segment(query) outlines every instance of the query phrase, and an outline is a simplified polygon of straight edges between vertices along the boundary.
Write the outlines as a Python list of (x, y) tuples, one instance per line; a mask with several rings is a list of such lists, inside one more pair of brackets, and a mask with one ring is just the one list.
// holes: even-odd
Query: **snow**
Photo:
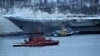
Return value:
[(59, 40), (60, 41), (59, 45), (55, 46), (51, 46), (39, 47), (12, 47), (12, 45), (16, 43), (23, 42), (24, 38), (22, 38), (26, 36), (23, 36), (13, 37), (9, 38), (11, 37), (6, 38), (2, 38), (1, 36), (0, 41), (0, 56), (98, 56), (100, 55), (99, 51), (100, 53), (100, 43), (99, 45), (100, 41), (100, 35), (96, 34), (98, 35), (76, 35), (64, 37), (49, 37), (47, 38), (51, 38), (55, 40)]

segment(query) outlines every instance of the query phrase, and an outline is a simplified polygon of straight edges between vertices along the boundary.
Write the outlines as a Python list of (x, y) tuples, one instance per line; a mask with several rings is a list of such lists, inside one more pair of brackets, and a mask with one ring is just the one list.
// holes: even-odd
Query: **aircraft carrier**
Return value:
[(73, 30), (75, 32), (80, 32), (81, 34), (85, 33), (83, 34), (94, 33), (100, 33), (100, 21), (99, 17), (86, 17), (88, 16), (84, 17), (86, 16), (80, 16), (84, 18), (78, 19), (81, 17), (77, 18), (79, 17), (75, 18), (75, 16), (73, 19), (61, 20), (63, 21), (59, 20), (57, 20), (53, 21), (55, 20), (51, 20), (43, 21), (45, 20), (41, 21), (36, 21), (32, 20), (34, 21), (30, 20), (23, 20), (23, 18), (19, 17), (21, 18), (17, 17), (5, 17), (8, 18), (10, 20), (21, 29), (25, 32), (23, 33), (28, 33), (33, 32), (39, 30), (42, 32), (48, 33), (52, 33), (52, 32), (60, 29), (61, 25), (62, 22), (64, 26), (67, 30), (67, 28), (71, 28), (71, 30)]

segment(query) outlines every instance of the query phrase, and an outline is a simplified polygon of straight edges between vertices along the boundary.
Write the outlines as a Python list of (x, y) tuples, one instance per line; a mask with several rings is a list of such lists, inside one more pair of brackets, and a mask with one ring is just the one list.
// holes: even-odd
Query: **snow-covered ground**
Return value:
[[(99, 56), (100, 54), (100, 35), (72, 35), (74, 36), (60, 37), (52, 37), (52, 38), (52, 39), (58, 40), (60, 41), (59, 45), (55, 46), (51, 46), (39, 47), (12, 47), (12, 45), (16, 43), (23, 42), (24, 38), (22, 38), (23, 36), (8, 38), (0, 38), (0, 56)], [(50, 39), (51, 37), (47, 37)]]
[[(7, 19), (0, 16), (0, 35), (5, 34), (16, 33), (21, 32), (23, 31), (14, 24), (14, 23)], [(10, 26), (10, 27), (9, 28), (9, 26)]]

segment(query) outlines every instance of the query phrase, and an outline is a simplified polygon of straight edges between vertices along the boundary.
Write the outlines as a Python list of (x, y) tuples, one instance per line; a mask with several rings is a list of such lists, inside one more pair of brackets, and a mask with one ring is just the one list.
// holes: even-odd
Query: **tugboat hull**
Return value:
[(35, 45), (29, 44), (18, 44), (12, 46), (14, 47), (38, 47), (45, 46), (58, 45), (59, 43), (59, 41), (55, 41), (57, 42), (50, 42), (42, 44), (33, 44)]

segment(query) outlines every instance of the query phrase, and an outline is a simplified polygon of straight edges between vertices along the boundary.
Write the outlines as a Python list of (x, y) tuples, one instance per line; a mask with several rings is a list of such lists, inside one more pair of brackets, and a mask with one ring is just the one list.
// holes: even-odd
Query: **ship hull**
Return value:
[(34, 45), (30, 44), (21, 44), (13, 45), (13, 47), (36, 47), (47, 46), (58, 45), (59, 44), (58, 40), (57, 42), (54, 42), (42, 44), (32, 44)]

